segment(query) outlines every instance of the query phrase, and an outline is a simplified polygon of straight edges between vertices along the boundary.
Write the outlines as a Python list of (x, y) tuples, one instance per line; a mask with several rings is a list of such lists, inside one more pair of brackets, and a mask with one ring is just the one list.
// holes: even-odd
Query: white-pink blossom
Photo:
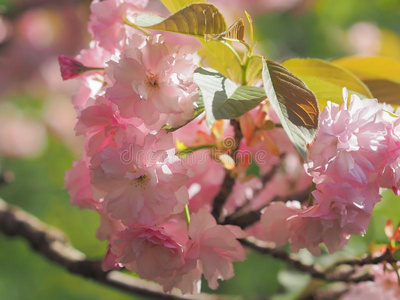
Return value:
[(323, 181), (335, 181), (346, 180), (355, 185), (366, 185), (375, 180), (385, 164), (384, 158), (388, 148), (388, 128), (390, 128), (383, 116), (386, 113), (376, 99), (365, 99), (361, 100), (358, 96), (352, 95), (348, 103), (347, 90), (344, 93), (344, 103), (340, 106), (330, 102), (321, 114), (318, 134), (316, 139), (309, 151), (309, 163), (307, 167), (308, 171), (313, 177), (315, 183), (319, 183)]
[(204, 209), (200, 209), (198, 212), (191, 215), (191, 222), (189, 228), (190, 244), (188, 257), (200, 259), (201, 265), (201, 269), (207, 281), (210, 288), (215, 289), (218, 287), (218, 279), (226, 280), (234, 276), (234, 272), (232, 262), (245, 261), (245, 251), (237, 239), (245, 237), (245, 233), (235, 226), (228, 226), (218, 225), (212, 215)]
[(175, 271), (184, 265), (183, 254), (183, 247), (178, 243), (167, 233), (161, 227), (147, 226), (138, 226), (129, 228), (114, 235), (111, 241), (111, 252), (115, 257), (115, 261), (138, 274), (141, 278), (149, 280), (156, 280), (159, 278), (168, 278), (173, 275)]
[(91, 13), (89, 25), (89, 31), (95, 40), (99, 42), (99, 45), (111, 53), (122, 50), (127, 43), (127, 39), (131, 32), (135, 30), (131, 27), (127, 26), (124, 19), (126, 16), (140, 12), (147, 4), (149, 0), (131, 0), (127, 1), (119, 0), (94, 0), (91, 5)]
[(174, 153), (174, 148), (171, 135), (161, 131), (158, 135), (149, 134), (145, 136), (137, 129), (134, 135), (124, 141), (121, 148), (110, 146), (105, 147), (91, 159), (92, 179), (92, 184), (104, 193), (104, 208), (112, 218), (119, 219), (125, 224), (154, 224), (171, 214), (182, 212), (185, 205), (188, 201), (188, 192), (185, 185), (188, 178), (186, 167)]
[(110, 100), (117, 104), (123, 117), (139, 117), (148, 125), (152, 125), (161, 120), (161, 125), (168, 124), (174, 127), (182, 124), (191, 118), (195, 107), (193, 102), (198, 98), (197, 88), (192, 79), (193, 73), (197, 66), (197, 55), (182, 47), (178, 48), (165, 43), (160, 35), (151, 36), (145, 39), (140, 36), (135, 35), (130, 42), (130, 46), (122, 52), (118, 61), (110, 61), (109, 66), (106, 71), (111, 84), (107, 90)]

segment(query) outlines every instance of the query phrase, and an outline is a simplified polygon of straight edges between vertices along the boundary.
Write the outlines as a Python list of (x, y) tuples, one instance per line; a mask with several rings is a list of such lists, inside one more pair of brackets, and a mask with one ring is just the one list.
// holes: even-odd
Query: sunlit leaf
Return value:
[(129, 18), (129, 22), (131, 22), (137, 26), (148, 29), (152, 29), (203, 37), (207, 34), (219, 34), (226, 31), (226, 25), (224, 17), (214, 5), (205, 3), (194, 3), (178, 11), (165, 19), (159, 16), (151, 14), (139, 14)]
[(228, 77), (237, 82), (241, 81), (240, 80), (241, 74), (241, 67), (237, 59), (229, 49), (219, 41), (206, 41), (202, 40), (203, 48), (198, 50), (198, 54), (203, 58), (202, 62), (204, 66), (214, 69), (226, 77)]
[(361, 57), (354, 56), (338, 59), (333, 61), (333, 63), (346, 69), (353, 73), (362, 80), (377, 79), (384, 79), (389, 80), (400, 83), (400, 61), (391, 58), (383, 57)]
[(250, 14), (246, 11), (245, 12), (249, 25), (250, 37), (250, 45), (252, 49), (254, 46), (254, 31), (253, 20)]
[[(198, 54), (202, 57), (202, 61), (203, 65), (214, 69), (226, 77), (228, 77), (238, 82), (240, 81), (241, 67), (238, 61), (231, 51), (224, 45), (218, 41), (206, 41), (202, 38), (198, 38), (201, 44), (202, 42), (203, 48), (198, 50)], [(199, 1), (195, 0), (160, 0), (167, 8), (172, 14), (191, 4), (196, 3), (208, 3), (204, 0)]]
[(283, 127), (294, 145), (300, 153), (305, 160), (306, 158), (307, 148), (313, 141), (317, 132), (319, 116), (319, 111), (317, 99), (311, 90), (296, 76), (280, 64), (276, 62), (264, 59), (263, 62), (263, 75), (264, 87), (269, 101), (276, 112), (281, 122)]
[(262, 88), (246, 86), (241, 86), (239, 87), (233, 82), (216, 71), (211, 69), (199, 68), (195, 72), (193, 76), (195, 82), (199, 87), (202, 92), (206, 115), (207, 124), (210, 126), (218, 119), (230, 119), (237, 118), (255, 107), (266, 98), (265, 92)]
[(386, 29), (382, 29), (381, 32), (381, 44), (380, 48), (379, 53), (382, 56), (389, 57), (395, 59), (400, 60), (400, 37), (395, 33), (391, 31)]
[(253, 57), (247, 69), (247, 76), (246, 81), (247, 79), (248, 84), (250, 84), (257, 80), (261, 78), (262, 66), (262, 61), (260, 57), (256, 56), (254, 57)]
[(400, 83), (389, 80), (381, 79), (370, 79), (363, 82), (368, 86), (372, 93), (374, 97), (378, 99), (381, 102), (385, 102), (391, 104), (395, 106), (400, 106)]
[(170, 12), (174, 13), (185, 7), (194, 3), (207, 3), (207, 1), (205, 0), (161, 0), (161, 1)]
[(208, 34), (206, 35), (206, 39), (211, 40), (215, 40), (215, 41), (219, 40), (238, 41), (243, 41), (244, 39), (244, 34), (245, 30), (244, 23), (243, 19), (240, 19), (233, 24), (225, 31), (219, 34)]
[(309, 89), (313, 91), (321, 105), (321, 108), (325, 106), (327, 101), (342, 103), (342, 90), (344, 86), (351, 92), (363, 95), (368, 98), (372, 98), (373, 97), (367, 86), (351, 72), (329, 62), (319, 59), (311, 59), (293, 58), (282, 63), (282, 64), (306, 83)]

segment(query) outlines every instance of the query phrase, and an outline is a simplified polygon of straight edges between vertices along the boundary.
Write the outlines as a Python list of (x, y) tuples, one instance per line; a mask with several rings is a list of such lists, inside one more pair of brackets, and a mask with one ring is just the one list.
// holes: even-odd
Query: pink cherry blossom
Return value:
[(290, 237), (288, 222), (289, 217), (295, 216), (299, 213), (300, 209), (300, 204), (297, 202), (287, 202), (286, 204), (282, 202), (274, 202), (269, 205), (265, 210), (261, 217), (261, 222), (264, 226), (264, 238), (269, 241), (275, 242), (277, 246), (281, 246), (285, 245), (288, 241)]
[(137, 273), (141, 278), (149, 280), (156, 280), (159, 278), (167, 278), (173, 275), (175, 270), (178, 269), (184, 265), (183, 254), (183, 247), (174, 240), (172, 236), (168, 235), (161, 227), (145, 226), (139, 226), (130, 228), (116, 234), (111, 241), (111, 251), (116, 258), (116, 262), (121, 263), (124, 267)]
[(353, 94), (349, 103), (347, 103), (347, 92), (346, 91), (344, 97), (344, 102), (340, 107), (336, 104), (329, 102), (327, 106), (321, 114), (321, 120), (318, 134), (316, 140), (309, 151), (309, 159), (308, 172), (314, 177), (314, 182), (318, 183), (327, 180), (335, 181), (346, 180), (358, 185), (365, 185), (375, 178), (381, 171), (385, 162), (382, 159), (385, 155), (387, 148), (387, 138), (388, 132), (386, 124), (382, 120), (380, 116), (385, 113), (382, 106), (374, 99), (366, 99), (362, 100)]
[(185, 185), (187, 180), (187, 169), (174, 153), (174, 147), (172, 143), (172, 136), (161, 132), (156, 135), (149, 134), (145, 136), (137, 129), (134, 137), (124, 141), (120, 149), (110, 145), (104, 148), (91, 159), (91, 168), (93, 172), (92, 183), (95, 187), (104, 192), (104, 205), (105, 211), (109, 212), (111, 217), (117, 219), (128, 225), (133, 223), (150, 224), (157, 223), (162, 218), (174, 213), (182, 212), (184, 206), (188, 201), (188, 192)]
[(74, 106), (78, 113), (87, 106), (87, 103), (90, 98), (94, 98), (103, 92), (103, 87), (105, 83), (104, 72), (100, 69), (106, 67), (106, 63), (111, 59), (111, 54), (107, 51), (99, 46), (98, 42), (92, 41), (87, 49), (82, 50), (76, 59), (83, 63), (84, 65), (95, 69), (86, 72), (77, 78), (81, 83), (78, 91), (73, 97), (72, 102)]
[(298, 202), (276, 203), (271, 203), (265, 210), (260, 221), (265, 225), (265, 237), (268, 241), (272, 241), (281, 246), (289, 242), (292, 251), (296, 252), (303, 248), (307, 248), (312, 254), (320, 254), (319, 244), (323, 243), (327, 246), (328, 250), (332, 253), (345, 245), (350, 235), (357, 234), (364, 234), (368, 227), (373, 207), (380, 199), (377, 186), (371, 186), (365, 189), (360, 190), (345, 182), (340, 183), (323, 183), (317, 186), (313, 194), (316, 204), (307, 208), (302, 208)]
[(68, 57), (64, 55), (59, 55), (58, 58), (59, 63), (60, 67), (61, 75), (64, 81), (65, 80), (66, 80), (74, 78), (78, 76), (85, 71), (85, 67), (82, 63), (75, 59)]
[(117, 260), (117, 256), (113, 253), (111, 251), (111, 246), (109, 245), (105, 256), (103, 259), (102, 264), (102, 268), (104, 272), (114, 269), (120, 269), (122, 266), (123, 265), (119, 263), (115, 260)]
[(166, 123), (174, 127), (182, 124), (191, 118), (195, 107), (192, 103), (198, 98), (197, 87), (192, 80), (192, 75), (197, 66), (197, 56), (184, 48), (177, 48), (164, 42), (160, 34), (143, 39), (139, 36), (133, 36), (129, 47), (121, 53), (119, 61), (111, 61), (106, 71), (111, 81), (111, 85), (107, 90), (110, 100), (117, 104), (123, 117), (140, 117), (148, 125), (152, 125), (161, 120), (162, 125)]
[(129, 120), (121, 118), (119, 112), (113, 103), (111, 103), (105, 96), (98, 96), (92, 105), (90, 105), (81, 111), (75, 129), (77, 135), (82, 135), (86, 137), (86, 150), (88, 155), (92, 156), (106, 146), (111, 145), (121, 146), (122, 141), (127, 130), (134, 130), (129, 126), (140, 126), (142, 122), (140, 119), (131, 119)]
[(218, 279), (226, 280), (234, 276), (234, 274), (232, 262), (245, 260), (245, 252), (237, 238), (243, 238), (245, 234), (239, 227), (233, 226), (226, 226), (218, 225), (212, 215), (204, 209), (200, 209), (197, 213), (191, 215), (191, 222), (189, 228), (189, 235), (191, 239), (190, 244), (188, 257), (197, 258), (201, 261), (201, 268), (210, 288), (215, 290), (218, 286)]
[(370, 268), (373, 272), (374, 276), (374, 281), (370, 281), (364, 282), (359, 283), (350, 287), (349, 291), (343, 295), (343, 300), (396, 300), (400, 298), (400, 289), (398, 284), (398, 280), (395, 271), (390, 268), (385, 267), (381, 265), (375, 265)]
[(131, 0), (127, 1), (117, 0), (107, 0), (103, 1), (99, 0), (94, 0), (91, 5), (91, 16), (89, 24), (89, 31), (95, 40), (99, 42), (99, 45), (111, 53), (113, 53), (117, 50), (121, 51), (127, 42), (127, 39), (131, 31), (136, 31), (131, 27), (125, 25), (124, 17), (128, 15), (140, 12), (147, 4), (149, 0)]
[(70, 194), (72, 204), (77, 206), (81, 208), (98, 209), (102, 207), (101, 202), (97, 199), (95, 199), (94, 195), (90, 181), (90, 173), (88, 159), (84, 157), (82, 160), (74, 162), (72, 169), (68, 170), (65, 175), (65, 189), (67, 189), (69, 196)]
[(100, 224), (96, 231), (96, 237), (100, 240), (111, 240), (112, 236), (116, 233), (122, 231), (126, 229), (126, 225), (125, 227), (120, 220), (111, 218), (107, 212), (102, 208), (97, 210), (100, 216)]

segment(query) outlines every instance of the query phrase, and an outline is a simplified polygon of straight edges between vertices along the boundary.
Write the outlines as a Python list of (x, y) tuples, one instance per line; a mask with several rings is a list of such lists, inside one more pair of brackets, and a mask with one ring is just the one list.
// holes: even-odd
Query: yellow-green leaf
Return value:
[[(203, 59), (203, 66), (212, 68), (216, 70), (226, 77), (228, 77), (238, 82), (240, 81), (241, 77), (241, 67), (235, 56), (233, 54), (225, 45), (218, 41), (206, 41), (202, 38), (198, 40), (203, 44), (203, 48), (199, 49), (198, 53)], [(199, 0), (160, 0), (167, 8), (170, 12), (174, 13), (191, 4), (196, 3), (207, 3), (206, 0), (197, 1)]]
[(381, 102), (385, 102), (395, 106), (400, 106), (400, 83), (388, 80), (382, 79), (371, 79), (364, 81), (371, 91), (375, 98), (376, 98)]
[(309, 88), (313, 91), (323, 108), (328, 100), (329, 101), (340, 103), (342, 102), (342, 90), (344, 86), (351, 92), (357, 93), (369, 98), (373, 97), (367, 86), (351, 72), (324, 60), (318, 59), (310, 59), (294, 58), (281, 63), (287, 68), (305, 82)]
[(333, 61), (333, 63), (346, 69), (352, 72), (362, 80), (377, 79), (383, 79), (390, 80), (396, 82), (400, 82), (400, 61), (391, 58), (383, 57), (361, 57), (353, 56), (339, 59)]
[(321, 110), (326, 106), (328, 101), (334, 102), (340, 104), (343, 102), (343, 88), (340, 87), (330, 82), (325, 80), (318, 77), (308, 76), (299, 76), (301, 79), (307, 86), (310, 90), (314, 92), (318, 100), (319, 106)]
[(174, 13), (185, 7), (194, 3), (207, 3), (207, 1), (205, 0), (161, 0), (161, 1), (164, 5), (170, 12)]
[(381, 46), (379, 51), (379, 55), (387, 57), (390, 57), (394, 59), (400, 60), (400, 37), (395, 33), (391, 31), (386, 29), (382, 29), (381, 32)]
[(307, 159), (307, 148), (313, 141), (317, 132), (319, 119), (319, 112), (318, 103), (316, 97), (310, 89), (305, 85), (303, 81), (279, 63), (269, 60), (263, 59), (263, 78), (265, 91), (269, 101), (279, 118), (285, 131), (296, 148), (300, 153), (304, 159)]
[(216, 70), (223, 75), (237, 82), (240, 82), (242, 72), (241, 67), (237, 59), (229, 49), (223, 44), (219, 41), (204, 41), (203, 39), (202, 43), (204, 47), (198, 50), (198, 54), (203, 58), (203, 66), (209, 67)]
[(218, 40), (239, 41), (243, 41), (244, 39), (244, 32), (245, 30), (244, 23), (243, 19), (240, 19), (233, 24), (225, 31), (219, 34), (207, 34), (205, 39), (217, 41)]
[(194, 3), (178, 11), (165, 19), (159, 16), (151, 14), (139, 14), (129, 18), (129, 22), (131, 22), (137, 26), (144, 28), (178, 33), (202, 37), (208, 34), (219, 34), (226, 31), (226, 23), (224, 17), (214, 5), (205, 3)]
[(249, 25), (250, 37), (250, 46), (252, 50), (254, 47), (254, 33), (253, 20), (250, 14), (246, 11), (245, 12)]

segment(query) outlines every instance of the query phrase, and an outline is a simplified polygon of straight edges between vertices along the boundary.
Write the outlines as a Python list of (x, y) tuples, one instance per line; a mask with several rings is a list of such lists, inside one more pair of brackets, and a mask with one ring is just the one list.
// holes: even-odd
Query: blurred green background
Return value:
[[(94, 234), (99, 222), (97, 215), (93, 212), (83, 211), (71, 206), (66, 192), (63, 188), (65, 171), (71, 167), (73, 161), (78, 155), (77, 146), (69, 141), (68, 129), (72, 133), (73, 124), (66, 122), (66, 128), (60, 129), (47, 119), (52, 102), (57, 105), (69, 97), (69, 90), (63, 90), (64, 98), (60, 99), (58, 90), (53, 85), (46, 89), (48, 82), (42, 72), (40, 76), (35, 73), (39, 67), (33, 64), (29, 70), (30, 77), (14, 77), (0, 72), (0, 82), (10, 76), (15, 80), (9, 89), (1, 89), (0, 104), (9, 103), (22, 114), (43, 124), (47, 135), (41, 150), (32, 157), (14, 157), (4, 154), (0, 159), (0, 167), (2, 171), (12, 172), (15, 178), (12, 182), (0, 186), (0, 197), (32, 213), (45, 222), (63, 230), (70, 238), (73, 245), (90, 257), (99, 258), (105, 253), (106, 244), (97, 240)], [(349, 39), (349, 31), (356, 22), (366, 22), (382, 31), (381, 46), (376, 49), (377, 54), (392, 56), (400, 55), (400, 43), (397, 36), (400, 32), (400, 0), (323, 0), (308, 2), (300, 8), (256, 16), (256, 26), (258, 43), (263, 52), (273, 59), (281, 59), (295, 56), (306, 57), (332, 58), (356, 53)], [(56, 265), (50, 263), (30, 249), (22, 239), (9, 239), (0, 234), (0, 299), (133, 299), (125, 294), (69, 274)], [(221, 284), (218, 293), (237, 294), (249, 297), (280, 295), (275, 299), (298, 299), (307, 287), (315, 283), (306, 275), (293, 272), (283, 262), (264, 256), (249, 254), (246, 262), (235, 265), (236, 277)], [(323, 255), (317, 259), (322, 264), (327, 264), (336, 258), (364, 254), (372, 242), (386, 242), (383, 230), (386, 219), (391, 218), (395, 223), (400, 221), (400, 201), (389, 191), (375, 210), (369, 231), (365, 237), (354, 236), (346, 248), (333, 256)], [(74, 15), (81, 23), (80, 39), (76, 42), (69, 36), (68, 42), (57, 46), (47, 55), (76, 54), (88, 38), (84, 27), (88, 17), (88, 1), (82, 1), (79, 5), (70, 8)], [(0, 71), (4, 66), (5, 60), (9, 61), (10, 50), (0, 43)], [(6, 13), (16, 9), (16, 1), (0, 0), (0, 5)], [(46, 8), (45, 13), (57, 18), (60, 13), (56, 7)], [(307, 252), (300, 252), (301, 257), (308, 262), (313, 259)], [(69, 18), (62, 18), (53, 25), (63, 31), (62, 21)], [(35, 76), (44, 77), (38, 80)]]

